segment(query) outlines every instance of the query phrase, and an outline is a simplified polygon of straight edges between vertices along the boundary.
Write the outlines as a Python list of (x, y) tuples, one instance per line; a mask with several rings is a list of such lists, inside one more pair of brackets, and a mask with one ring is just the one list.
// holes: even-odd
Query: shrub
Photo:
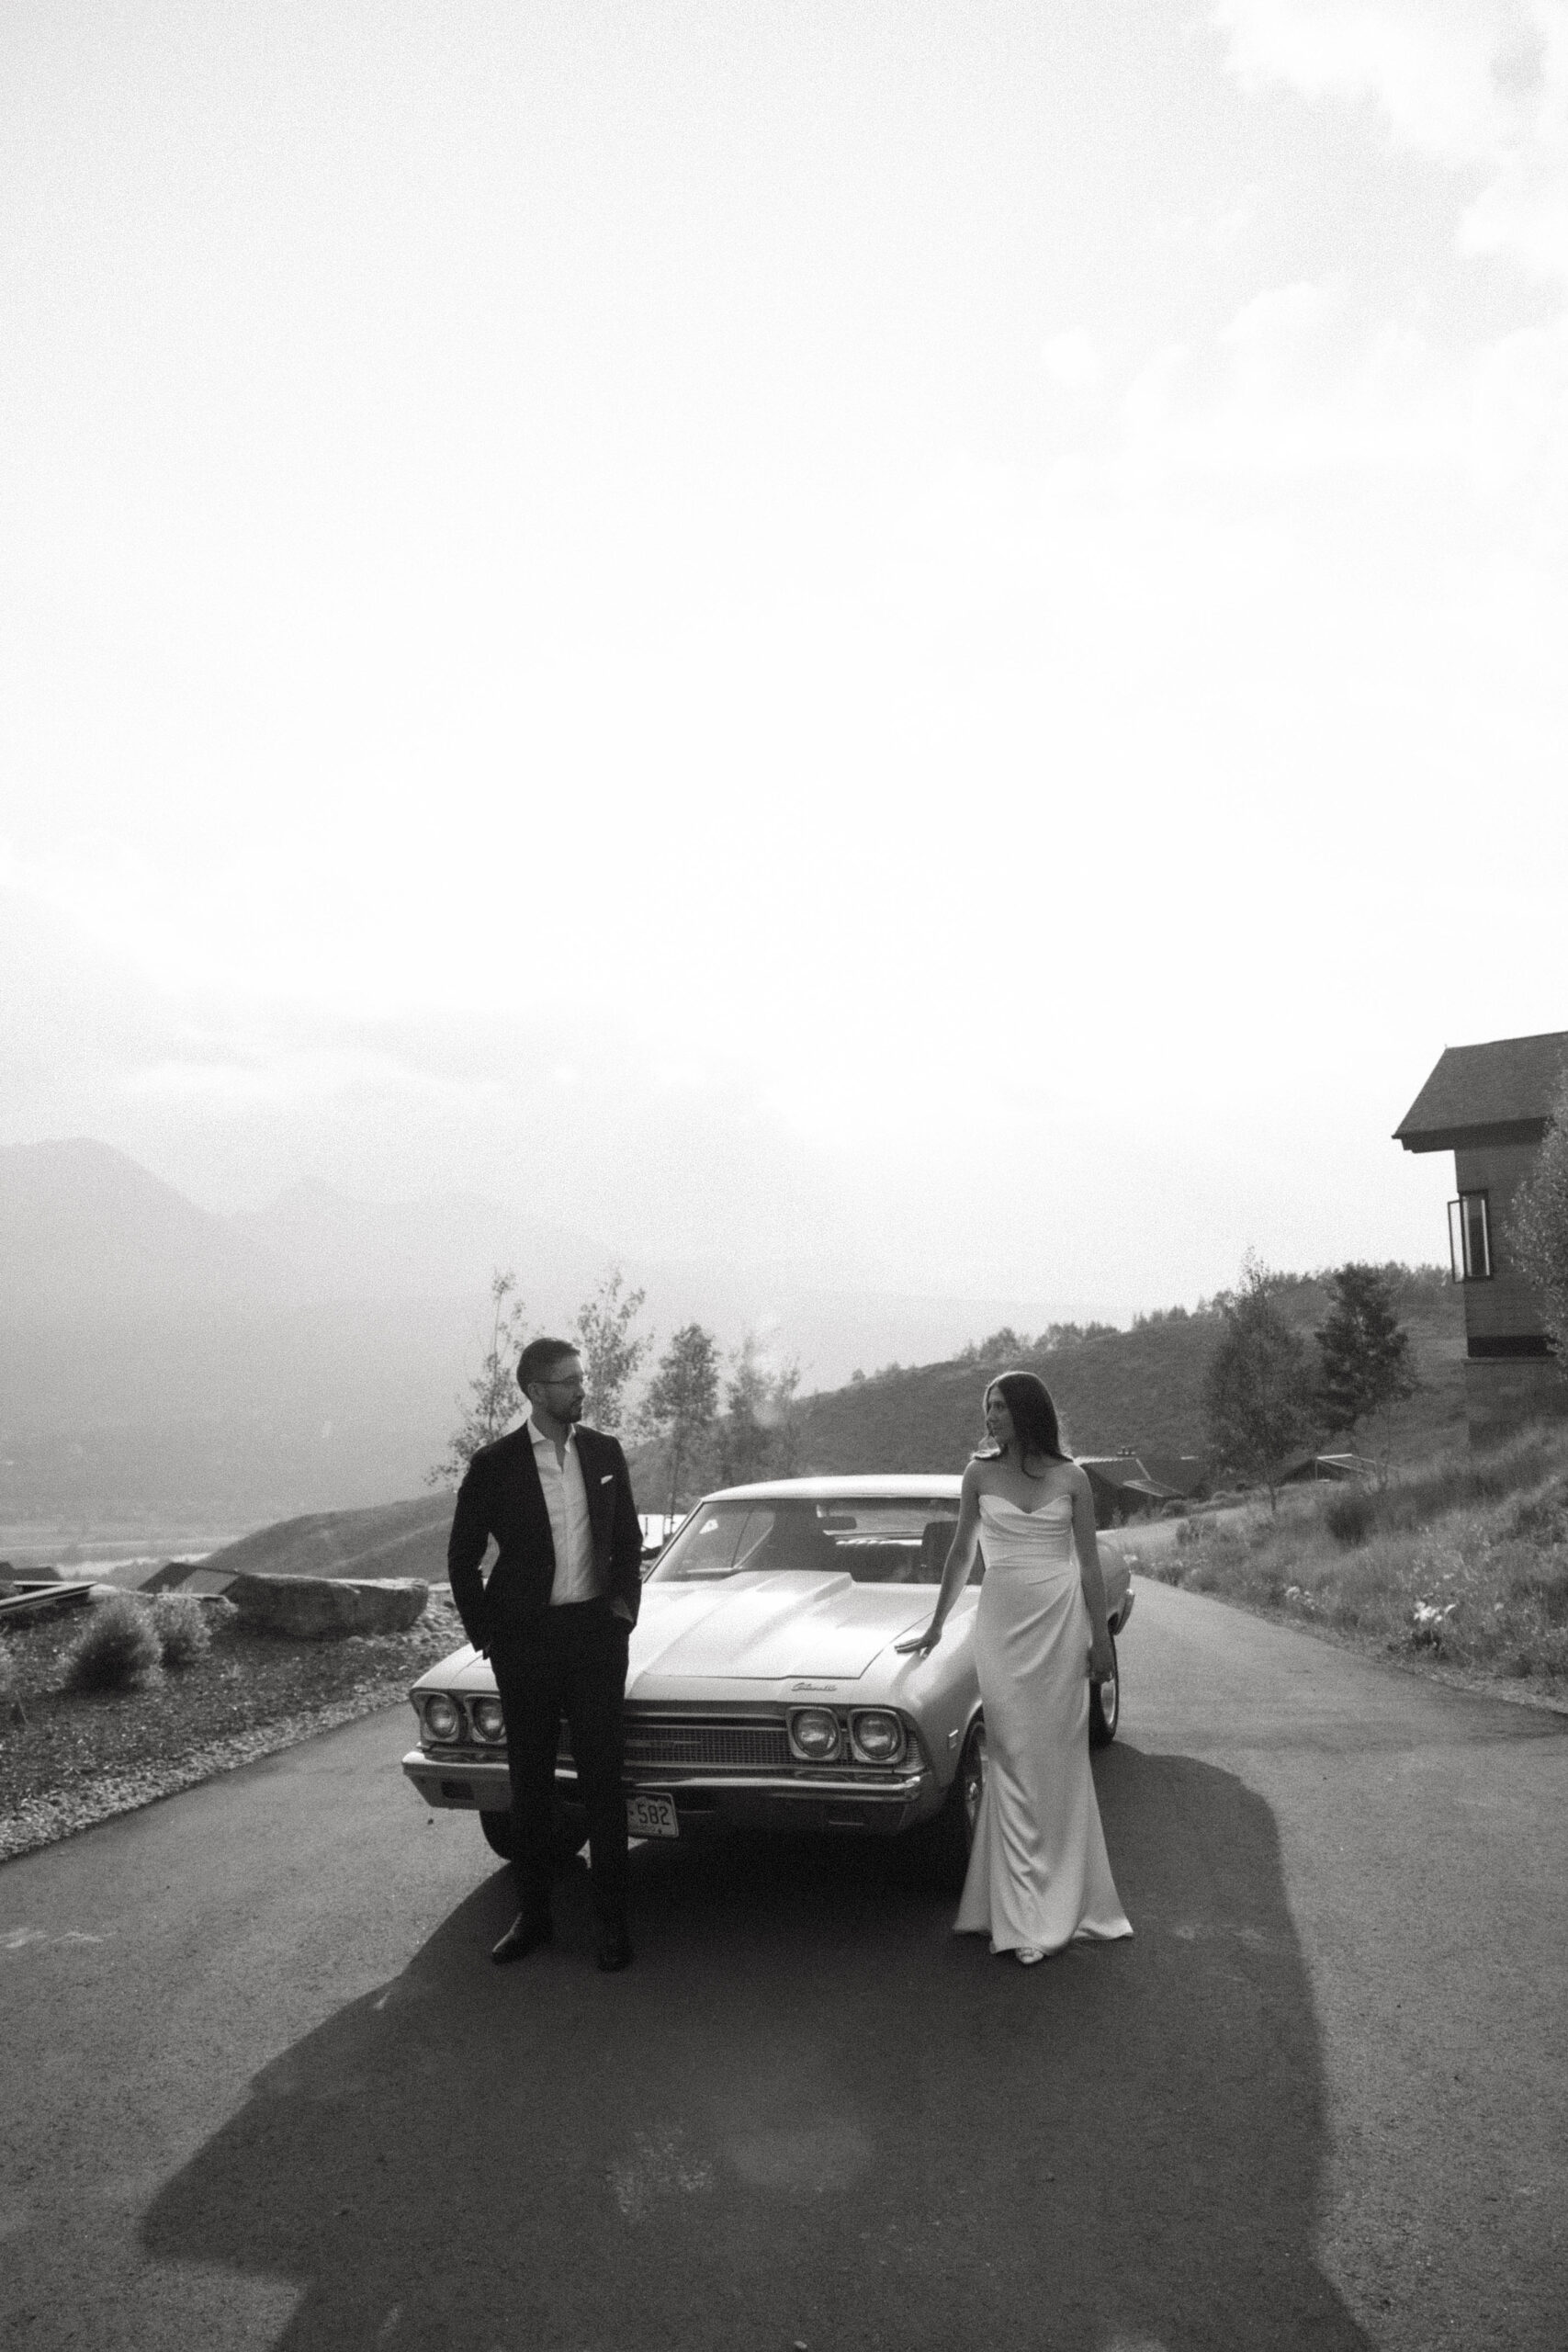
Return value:
[(88, 1623), (67, 1657), (65, 1681), (68, 1689), (79, 1691), (130, 1690), (155, 1679), (160, 1671), (160, 1644), (148, 1611), (129, 1594), (118, 1594), (92, 1607)]
[(1509, 1521), (1509, 1532), (1517, 1536), (1529, 1538), (1540, 1544), (1568, 1547), (1568, 1480), (1552, 1483), (1520, 1498), (1514, 1506)]
[(1539, 1555), (1514, 1569), (1507, 1581), (1507, 1599), (1535, 1611), (1549, 1626), (1559, 1627), (1568, 1623), (1568, 1556), (1559, 1560)]
[(202, 1603), (191, 1593), (165, 1592), (156, 1595), (151, 1609), (152, 1628), (158, 1642), (163, 1666), (178, 1671), (207, 1653), (211, 1644), (211, 1632)]
[(20, 1713), (17, 1669), (7, 1641), (0, 1635), (0, 1733)]
[(1322, 1507), (1323, 1521), (1337, 1544), (1348, 1547), (1363, 1544), (1378, 1522), (1378, 1510), (1375, 1497), (1360, 1485), (1348, 1484), (1337, 1489)]

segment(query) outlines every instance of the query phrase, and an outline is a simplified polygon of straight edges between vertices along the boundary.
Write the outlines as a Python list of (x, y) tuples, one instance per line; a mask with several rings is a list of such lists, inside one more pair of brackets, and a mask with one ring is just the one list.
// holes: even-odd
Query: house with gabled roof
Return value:
[(1098, 1526), (1109, 1528), (1156, 1512), (1164, 1503), (1179, 1499), (1181, 1488), (1152, 1475), (1145, 1462), (1136, 1453), (1123, 1453), (1113, 1456), (1077, 1456), (1078, 1463), (1089, 1477)]
[(1532, 1291), (1511, 1254), (1510, 1219), (1517, 1195), (1533, 1168), (1559, 1085), (1568, 1069), (1568, 1030), (1446, 1049), (1393, 1136), (1408, 1152), (1454, 1151), (1457, 1193), (1449, 1208), (1451, 1278), (1463, 1288), (1467, 1347), (1464, 1369), (1467, 1418), (1472, 1445), (1495, 1441), (1530, 1420), (1568, 1417), (1568, 1382), (1554, 1361)]

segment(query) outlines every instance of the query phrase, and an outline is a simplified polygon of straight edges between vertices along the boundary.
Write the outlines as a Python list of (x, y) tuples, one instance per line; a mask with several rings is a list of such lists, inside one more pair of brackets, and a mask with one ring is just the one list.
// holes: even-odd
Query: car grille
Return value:
[[(658, 1767), (772, 1771), (788, 1769), (791, 1762), (783, 1722), (747, 1723), (687, 1721), (641, 1722), (628, 1716), (625, 1731), (625, 1760), (628, 1767)], [(571, 1761), (569, 1734), (563, 1725), (558, 1750), (559, 1761)]]

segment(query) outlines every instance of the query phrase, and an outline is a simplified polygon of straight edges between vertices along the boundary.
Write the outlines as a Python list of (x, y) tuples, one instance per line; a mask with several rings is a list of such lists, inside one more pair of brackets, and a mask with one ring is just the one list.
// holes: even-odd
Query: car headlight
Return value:
[(838, 1719), (829, 1709), (809, 1706), (793, 1711), (788, 1719), (788, 1730), (791, 1747), (797, 1757), (809, 1761), (829, 1761), (840, 1753), (841, 1738)]
[(423, 1703), (423, 1722), (425, 1737), (434, 1744), (449, 1744), (461, 1738), (464, 1727), (462, 1710), (455, 1700), (445, 1693), (437, 1692), (426, 1697)]
[(852, 1746), (857, 1755), (866, 1761), (878, 1764), (894, 1762), (901, 1753), (904, 1743), (904, 1731), (900, 1718), (889, 1710), (863, 1710), (854, 1713), (851, 1722)]
[(503, 1713), (499, 1697), (481, 1697), (471, 1702), (470, 1713), (476, 1736), (483, 1743), (502, 1744), (506, 1736)]

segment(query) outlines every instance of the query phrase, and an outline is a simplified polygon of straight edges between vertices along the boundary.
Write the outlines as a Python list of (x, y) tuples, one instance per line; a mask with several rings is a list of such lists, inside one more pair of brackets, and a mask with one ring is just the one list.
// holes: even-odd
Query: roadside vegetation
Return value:
[(419, 1623), (403, 1634), (299, 1642), (247, 1629), (229, 1604), (182, 1594), (114, 1596), (78, 1614), (0, 1631), (0, 1861), (399, 1700), (421, 1669), (458, 1645), (461, 1630), (446, 1594), (433, 1593)]
[(1282, 1489), (1273, 1513), (1262, 1502), (1183, 1520), (1170, 1550), (1146, 1560), (1143, 1572), (1193, 1591), (1280, 1613), (1393, 1656), (1435, 1661), (1482, 1677), (1532, 1683), (1540, 1696), (1568, 1701), (1568, 1429), (1534, 1429), (1488, 1453), (1446, 1451), (1374, 1482), (1327, 1483)]
[(130, 1691), (158, 1681), (166, 1668), (180, 1673), (211, 1648), (211, 1605), (186, 1593), (164, 1592), (146, 1600), (121, 1593), (93, 1607), (64, 1660), (64, 1689), (73, 1693)]

